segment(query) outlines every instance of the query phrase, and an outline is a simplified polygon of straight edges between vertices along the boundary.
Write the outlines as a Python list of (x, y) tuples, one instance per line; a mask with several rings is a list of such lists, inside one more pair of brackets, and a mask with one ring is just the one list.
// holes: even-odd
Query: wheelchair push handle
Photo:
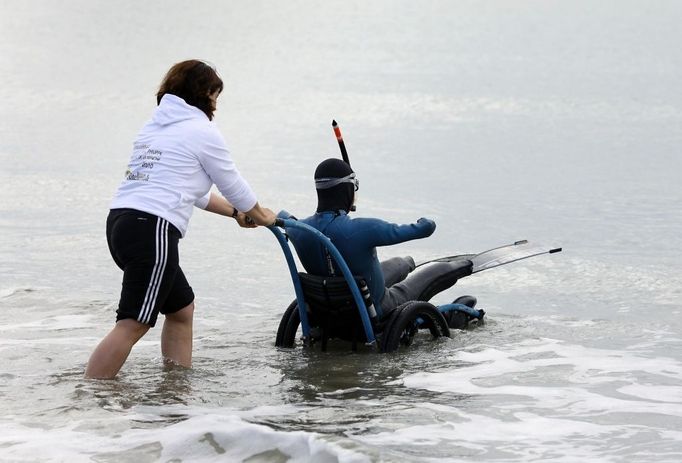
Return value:
[(273, 229), (274, 227), (278, 227), (283, 229), (287, 226), (297, 226), (292, 224), (299, 222), (297, 218), (289, 213), (283, 209), (278, 215), (275, 221), (272, 226), (267, 227)]

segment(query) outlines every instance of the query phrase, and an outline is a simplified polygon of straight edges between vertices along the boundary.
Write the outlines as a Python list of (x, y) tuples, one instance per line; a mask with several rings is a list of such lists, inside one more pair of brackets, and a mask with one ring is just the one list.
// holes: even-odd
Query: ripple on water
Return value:
[(518, 459), (534, 457), (516, 442), (524, 442), (543, 458), (566, 456), (610, 460), (614, 448), (619, 448), (629, 455), (648, 454), (646, 461), (672, 461), (664, 448), (674, 446), (682, 437), (682, 391), (678, 385), (682, 377), (682, 363), (672, 358), (648, 358), (629, 351), (590, 348), (551, 339), (542, 338), (527, 340), (510, 345), (463, 351), (451, 356), (465, 364), (456, 370), (407, 374), (399, 383), (413, 390), (424, 389), (444, 393), (458, 392), (475, 397), (488, 397), (488, 405), (485, 409), (453, 408), (444, 415), (445, 425), (407, 427), (363, 438), (369, 442), (382, 445), (403, 442), (408, 435), (417, 436), (423, 445), (453, 444), (476, 452), (479, 458), (497, 456), (501, 452)]

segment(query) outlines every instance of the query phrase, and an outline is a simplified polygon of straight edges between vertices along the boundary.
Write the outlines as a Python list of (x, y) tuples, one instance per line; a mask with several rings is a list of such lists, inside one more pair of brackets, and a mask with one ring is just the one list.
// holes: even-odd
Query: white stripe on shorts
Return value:
[(156, 237), (156, 258), (149, 285), (146, 292), (144, 302), (137, 320), (142, 324), (149, 324), (158, 295), (159, 290), (164, 273), (167, 260), (168, 242), (167, 244), (168, 232), (168, 222), (160, 217), (157, 218)]

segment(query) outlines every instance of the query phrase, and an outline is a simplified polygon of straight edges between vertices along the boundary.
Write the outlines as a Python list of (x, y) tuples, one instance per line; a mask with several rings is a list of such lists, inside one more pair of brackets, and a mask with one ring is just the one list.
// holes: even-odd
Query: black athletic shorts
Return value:
[(151, 326), (155, 325), (158, 313), (167, 314), (176, 312), (193, 302), (194, 294), (179, 265), (178, 244), (181, 235), (178, 229), (164, 219), (151, 214), (131, 209), (112, 209), (107, 219), (106, 234), (110, 252), (115, 262), (124, 271), (121, 295), (117, 312), (117, 321), (123, 319), (134, 319), (141, 323)]

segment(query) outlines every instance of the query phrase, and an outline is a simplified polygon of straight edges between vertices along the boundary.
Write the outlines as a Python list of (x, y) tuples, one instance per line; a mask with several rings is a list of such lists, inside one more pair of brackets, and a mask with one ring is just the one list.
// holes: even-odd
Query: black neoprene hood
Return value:
[[(317, 212), (334, 211), (342, 210), (346, 212), (350, 212), (354, 199), (355, 186), (351, 183), (346, 182), (337, 185), (330, 188), (316, 189), (318, 200)], [(315, 180), (318, 181), (324, 179), (339, 179), (345, 177), (355, 172), (347, 163), (340, 159), (334, 158), (330, 158), (320, 163), (315, 170)]]

